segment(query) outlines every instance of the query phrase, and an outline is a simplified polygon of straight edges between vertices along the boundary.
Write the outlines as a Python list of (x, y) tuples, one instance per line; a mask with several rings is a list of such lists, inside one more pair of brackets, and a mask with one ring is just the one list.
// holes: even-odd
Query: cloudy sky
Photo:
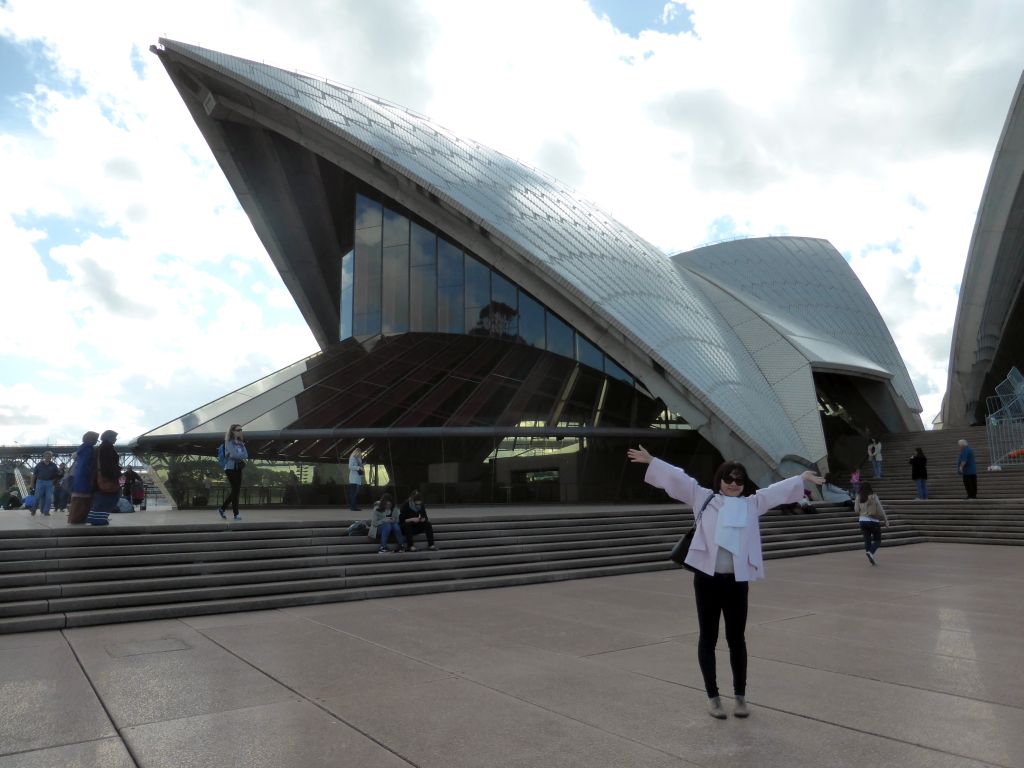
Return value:
[(110, 0), (0, 0), (0, 250), (5, 328), (0, 378), (0, 444), (76, 442), (84, 430), (114, 428), (128, 439), (317, 350), (316, 344), (150, 46), (163, 36), (329, 78), (412, 108), (451, 130), (555, 175), (669, 254), (728, 237), (791, 234), (827, 238), (847, 257), (881, 311), (908, 365), (929, 424), (940, 406), (960, 279), (989, 165), (1024, 63), (1024, 4), (1016, 0), (694, 0), (516, 0), (179, 0), (173, 4)]

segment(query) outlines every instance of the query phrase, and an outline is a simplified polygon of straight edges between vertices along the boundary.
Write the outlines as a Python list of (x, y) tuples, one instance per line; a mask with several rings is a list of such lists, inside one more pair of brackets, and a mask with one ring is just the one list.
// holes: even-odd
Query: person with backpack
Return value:
[(234, 521), (240, 521), (239, 505), (242, 471), (249, 457), (243, 438), (243, 432), (241, 424), (232, 424), (227, 431), (223, 442), (218, 448), (217, 454), (218, 462), (224, 470), (232, 491), (219, 507), (218, 512), (222, 519), (226, 519), (226, 509), (230, 502)]
[(878, 496), (874, 493), (870, 482), (863, 482), (854, 505), (854, 510), (857, 515), (860, 528), (862, 533), (866, 555), (872, 566), (876, 564), (876, 555), (882, 539), (881, 534), (882, 525), (889, 526), (888, 518)]

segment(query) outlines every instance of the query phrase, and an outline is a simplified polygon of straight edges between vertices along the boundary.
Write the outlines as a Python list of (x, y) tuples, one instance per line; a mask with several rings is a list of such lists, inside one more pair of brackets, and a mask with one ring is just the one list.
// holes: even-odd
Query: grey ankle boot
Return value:
[(720, 719), (727, 719), (727, 713), (722, 705), (720, 697), (715, 697), (710, 699), (709, 698), (708, 712), (713, 718)]
[(738, 718), (747, 718), (750, 714), (750, 709), (743, 696), (736, 696), (735, 701), (734, 716)]

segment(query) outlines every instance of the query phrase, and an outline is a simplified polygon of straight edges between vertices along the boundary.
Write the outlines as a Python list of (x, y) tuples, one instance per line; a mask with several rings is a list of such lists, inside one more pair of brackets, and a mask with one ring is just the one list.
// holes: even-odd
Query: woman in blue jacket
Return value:
[(232, 424), (225, 434), (224, 445), (224, 454), (226, 458), (225, 472), (231, 489), (229, 496), (225, 499), (218, 510), (220, 517), (226, 519), (225, 511), (230, 503), (234, 521), (240, 521), (239, 505), (242, 471), (249, 457), (243, 438), (243, 432), (241, 424)]

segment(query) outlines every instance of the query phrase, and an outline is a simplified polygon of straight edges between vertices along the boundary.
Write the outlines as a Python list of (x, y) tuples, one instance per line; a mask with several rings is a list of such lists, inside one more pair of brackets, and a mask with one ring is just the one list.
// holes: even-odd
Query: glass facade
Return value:
[(355, 194), (355, 251), (342, 257), (340, 339), (365, 339), (379, 335), (397, 335), (412, 331), (485, 336), (515, 342), (566, 357), (623, 382), (634, 384), (633, 377), (581, 334), (507, 278), (429, 228), (364, 195)]

